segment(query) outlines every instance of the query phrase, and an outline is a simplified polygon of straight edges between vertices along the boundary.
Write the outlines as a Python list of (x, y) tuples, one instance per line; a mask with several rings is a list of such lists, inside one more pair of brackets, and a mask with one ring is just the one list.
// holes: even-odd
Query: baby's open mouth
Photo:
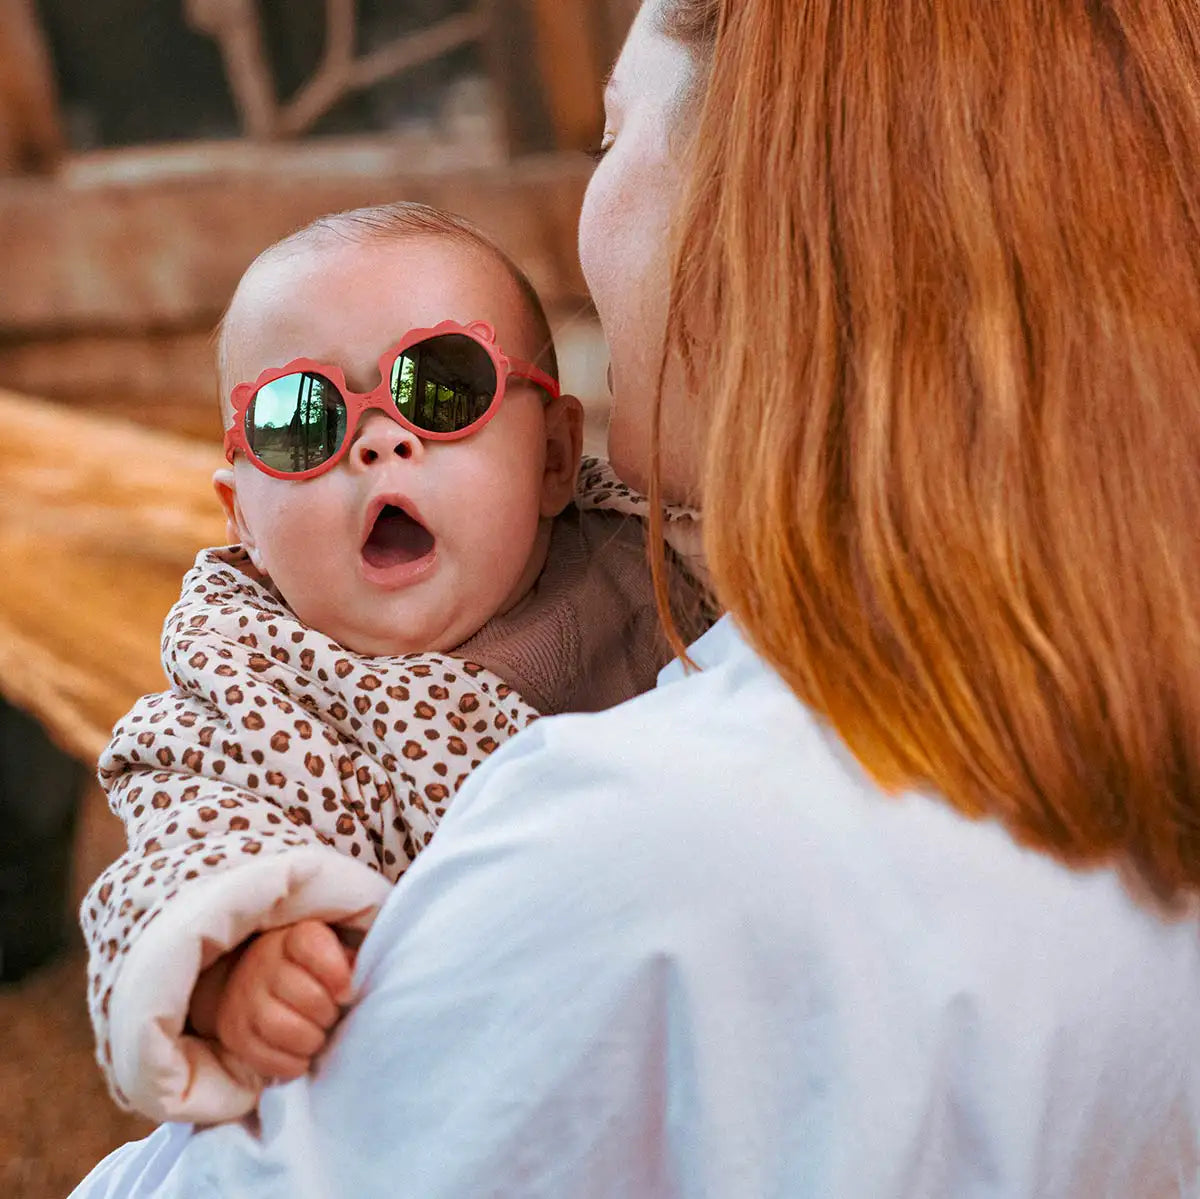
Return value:
[(435, 538), (422, 524), (399, 507), (387, 505), (380, 512), (363, 547), (362, 557), (370, 566), (384, 569), (416, 562), (431, 554), (435, 545)]

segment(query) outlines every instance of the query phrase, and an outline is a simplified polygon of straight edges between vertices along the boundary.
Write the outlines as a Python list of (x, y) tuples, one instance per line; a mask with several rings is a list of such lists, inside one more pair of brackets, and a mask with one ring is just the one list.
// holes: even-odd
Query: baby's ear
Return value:
[(261, 569), (257, 548), (251, 533), (242, 513), (237, 498), (235, 477), (232, 469), (220, 468), (214, 474), (212, 480), (215, 492), (226, 516), (226, 536), (230, 544), (239, 543), (243, 546), (256, 566)]
[(581, 402), (574, 395), (564, 394), (550, 401), (545, 410), (546, 432), (546, 463), (542, 486), (540, 513), (543, 518), (551, 518), (560, 514), (574, 498), (582, 453), (584, 413)]

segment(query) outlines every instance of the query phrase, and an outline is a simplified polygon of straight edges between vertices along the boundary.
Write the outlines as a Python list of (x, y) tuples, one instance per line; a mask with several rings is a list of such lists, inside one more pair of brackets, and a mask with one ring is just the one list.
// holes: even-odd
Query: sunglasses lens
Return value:
[(246, 435), (251, 451), (264, 465), (284, 473), (301, 473), (318, 467), (335, 455), (345, 438), (347, 419), (345, 404), (336, 386), (322, 375), (298, 373), (284, 376), (263, 386), (248, 407), (245, 422)]
[(416, 428), (432, 433), (455, 433), (470, 428), (487, 413), (497, 393), (497, 372), (492, 358), (478, 342), (462, 334), (446, 334), (427, 339), (406, 349), (395, 360), (390, 381), (392, 396), (400, 413)]

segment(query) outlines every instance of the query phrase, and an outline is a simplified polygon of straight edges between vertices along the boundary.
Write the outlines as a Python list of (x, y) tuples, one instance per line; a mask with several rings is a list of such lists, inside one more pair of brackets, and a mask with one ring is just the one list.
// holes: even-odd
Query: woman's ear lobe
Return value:
[(542, 486), (540, 513), (543, 518), (551, 518), (560, 514), (572, 500), (575, 494), (582, 451), (584, 414), (582, 405), (576, 396), (565, 394), (550, 401), (545, 410), (546, 434), (546, 463)]

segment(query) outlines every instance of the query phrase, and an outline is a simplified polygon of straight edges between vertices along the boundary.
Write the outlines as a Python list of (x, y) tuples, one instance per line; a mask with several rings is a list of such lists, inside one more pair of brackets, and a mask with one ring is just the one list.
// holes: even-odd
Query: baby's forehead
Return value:
[(538, 352), (536, 320), (509, 266), (488, 248), (449, 235), (409, 234), (399, 237), (349, 238), (330, 231), (292, 239), (261, 256), (244, 275), (228, 311), (221, 333), (222, 383), (226, 389), (240, 382), (251, 382), (262, 371), (302, 357), (338, 364), (349, 373), (362, 371), (411, 330), (453, 320), (465, 324), (482, 319), (495, 327), (502, 347), (516, 358)]

